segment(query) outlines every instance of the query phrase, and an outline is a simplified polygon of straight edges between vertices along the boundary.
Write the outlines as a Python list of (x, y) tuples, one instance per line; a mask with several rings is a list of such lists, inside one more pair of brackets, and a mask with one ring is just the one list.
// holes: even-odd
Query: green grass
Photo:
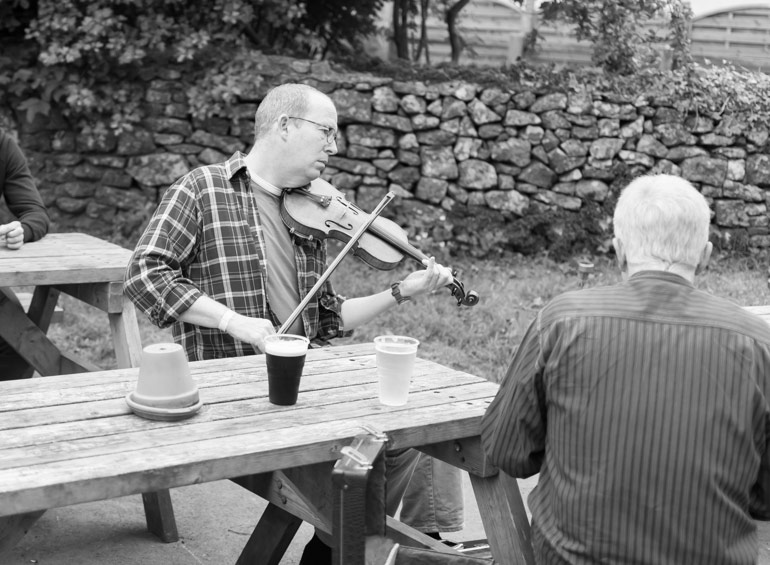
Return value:
[[(406, 334), (420, 339), (420, 356), (499, 382), (521, 336), (539, 308), (558, 293), (579, 287), (576, 264), (554, 262), (546, 256), (533, 257), (515, 257), (493, 261), (457, 260), (444, 263), (458, 270), (457, 279), (464, 283), (466, 292), (474, 289), (481, 297), (475, 307), (458, 307), (448, 291), (426, 296), (392, 309), (367, 326), (358, 329), (353, 336), (335, 343), (365, 342), (380, 334)], [(63, 294), (59, 301), (65, 311), (64, 323), (52, 326), (48, 335), (61, 347), (105, 368), (115, 368), (115, 362), (107, 319), (104, 314)], [(766, 269), (757, 259), (747, 258), (713, 257), (711, 267), (695, 281), (699, 288), (730, 299), (741, 305), (770, 304)], [(331, 276), (338, 293), (351, 297), (366, 295), (386, 289), (394, 281), (404, 277), (418, 265), (410, 261), (391, 271), (378, 271), (349, 256)], [(613, 261), (604, 257), (594, 258), (595, 272), (588, 281), (589, 285), (610, 284), (619, 280), (619, 273)], [(152, 325), (143, 315), (138, 314), (143, 345), (171, 340), (170, 330), (162, 330)]]

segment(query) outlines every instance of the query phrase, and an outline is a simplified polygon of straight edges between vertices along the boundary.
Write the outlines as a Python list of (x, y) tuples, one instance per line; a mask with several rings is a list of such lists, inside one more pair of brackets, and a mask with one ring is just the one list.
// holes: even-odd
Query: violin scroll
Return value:
[(479, 294), (475, 291), (471, 290), (466, 293), (463, 283), (457, 280), (456, 275), (456, 270), (453, 273), (453, 282), (446, 286), (451, 289), (451, 294), (457, 301), (457, 306), (475, 306), (479, 300)]

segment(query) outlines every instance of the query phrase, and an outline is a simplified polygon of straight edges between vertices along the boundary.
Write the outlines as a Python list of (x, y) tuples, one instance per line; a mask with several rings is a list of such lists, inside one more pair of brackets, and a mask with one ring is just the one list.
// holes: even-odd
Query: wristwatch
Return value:
[(411, 297), (406, 297), (402, 296), (399, 287), (402, 281), (397, 281), (391, 285), (391, 292), (393, 296), (396, 300), (399, 305), (405, 302), (413, 300)]

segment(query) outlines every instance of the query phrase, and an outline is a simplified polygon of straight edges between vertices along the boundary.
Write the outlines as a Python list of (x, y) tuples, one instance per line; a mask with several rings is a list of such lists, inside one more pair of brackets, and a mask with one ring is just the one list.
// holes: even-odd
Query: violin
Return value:
[[(368, 226), (355, 243), (353, 253), (369, 265), (380, 270), (394, 269), (406, 255), (421, 264), (430, 258), (409, 243), (406, 232), (393, 221), (378, 215), (374, 217), (346, 199), (343, 193), (324, 180), (319, 178), (304, 187), (288, 189), (283, 192), (280, 206), (282, 220), (291, 232), (310, 239), (322, 239), (331, 238), (347, 242), (368, 222)], [(447, 285), (458, 305), (473, 306), (479, 302), (479, 295), (474, 291), (466, 292), (463, 283), (456, 280), (456, 270), (453, 274), (453, 282)]]

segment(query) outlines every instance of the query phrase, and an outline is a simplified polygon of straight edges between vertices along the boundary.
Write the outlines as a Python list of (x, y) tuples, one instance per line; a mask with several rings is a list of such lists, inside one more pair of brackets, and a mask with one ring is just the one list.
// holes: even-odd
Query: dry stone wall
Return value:
[(456, 81), (439, 83), (403, 82), (389, 78), (333, 71), (328, 64), (264, 56), (261, 75), (244, 79), (248, 86), (230, 115), (201, 120), (190, 117), (184, 73), (166, 68), (148, 77), (144, 109), (148, 115), (140, 126), (117, 135), (108, 131), (76, 132), (56, 114), (27, 121), (22, 113), (0, 107), (0, 126), (17, 130), (58, 231), (77, 230), (135, 240), (164, 189), (195, 166), (224, 160), (236, 151), (249, 151), (253, 133), (253, 113), (268, 88), (287, 81), (309, 82), (328, 94), (338, 106), (340, 132), (337, 155), (331, 158), (324, 177), (369, 211), (390, 190), (399, 197), (385, 213), (407, 229), (413, 243), (459, 250), (481, 256), (508, 251), (529, 253), (546, 250), (557, 256), (605, 250), (611, 234), (611, 210), (621, 188), (633, 177), (650, 172), (674, 173), (691, 180), (709, 200), (713, 213), (713, 239), (720, 247), (747, 251), (770, 248), (770, 234), (767, 211), (770, 182), (770, 151), (767, 129), (751, 129), (740, 116), (717, 117), (685, 115), (676, 110), (674, 102), (642, 93), (631, 98), (590, 92), (589, 86), (578, 92), (540, 92), (523, 85), (514, 89)]

